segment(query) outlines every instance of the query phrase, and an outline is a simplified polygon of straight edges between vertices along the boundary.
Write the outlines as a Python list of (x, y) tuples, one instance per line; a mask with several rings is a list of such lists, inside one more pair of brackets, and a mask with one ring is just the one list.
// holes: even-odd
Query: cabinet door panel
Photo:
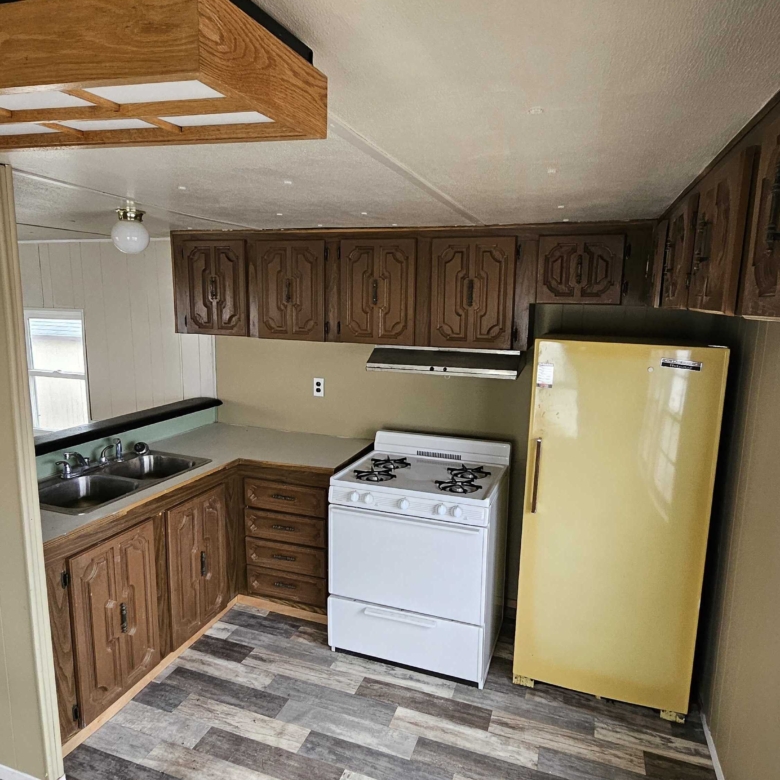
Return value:
[(228, 585), (227, 580), (227, 509), (224, 487), (221, 486), (198, 498), (201, 505), (200, 541), (201, 554), (200, 569), (202, 594), (201, 599), (202, 608), (201, 624), (208, 622), (222, 610), (227, 602)]
[[(217, 280), (217, 298), (214, 302), (216, 313), (216, 328), (219, 334), (246, 335), (246, 292), (244, 242), (239, 242), (230, 242), (214, 247), (214, 275)], [(238, 244), (232, 247), (231, 243)]]
[(433, 240), (432, 245), (433, 264), (432, 269), (432, 308), (431, 321), (432, 327), (431, 346), (465, 346), (469, 339), (467, 281), (469, 277), (470, 242), (458, 242), (443, 240)]
[(729, 314), (734, 314), (748, 210), (753, 165), (756, 149), (750, 148), (738, 154), (707, 176), (702, 182), (697, 221), (689, 296), (689, 309)]
[[(257, 269), (256, 276), (258, 289), (256, 297), (258, 309), (257, 317), (258, 325), (258, 335), (262, 338), (285, 337), (289, 334), (288, 312), (285, 296), (289, 291), (287, 281), (288, 252), (286, 246), (282, 244), (258, 242), (256, 246), (256, 259)], [(250, 290), (250, 301), (256, 300)]]
[(173, 647), (178, 647), (198, 630), (201, 624), (200, 541), (199, 527), (200, 521), (199, 502), (196, 498), (169, 511), (166, 517), (168, 545), (168, 562), (170, 582), (172, 635)]
[(117, 541), (119, 561), (118, 578), (118, 591), (121, 605), (125, 604), (127, 619), (127, 629), (123, 636), (123, 657), (126, 689), (141, 679), (159, 663), (161, 656), (159, 639), (154, 529), (152, 521), (147, 521), (132, 532)]
[(120, 697), (124, 690), (122, 662), (119, 639), (121, 635), (114, 541), (110, 541), (96, 547), (70, 560), (72, 610), (80, 703), (83, 722), (87, 725), (102, 711)]
[(324, 341), (324, 282), (325, 248), (324, 241), (290, 243), (290, 273), (292, 291), (290, 335), (294, 339)]
[(373, 343), (375, 339), (375, 319), (372, 301), (373, 289), (374, 251), (373, 245), (356, 242), (341, 242), (341, 340), (346, 341), (353, 341)]
[(580, 296), (583, 303), (591, 301), (603, 304), (619, 304), (621, 296), (622, 269), (624, 250), (624, 236), (603, 236), (586, 239), (583, 243), (581, 278), (579, 274), (574, 278), (580, 285)]
[(574, 300), (577, 292), (574, 282), (574, 271), (578, 249), (577, 241), (571, 238), (543, 237), (541, 240), (539, 270), (540, 277), (537, 292), (537, 302), (542, 303), (562, 302), (562, 300)]
[(699, 196), (699, 192), (694, 192), (672, 214), (669, 219), (669, 232), (662, 283), (661, 308), (686, 308), (688, 304), (689, 282), (692, 265)]
[(780, 118), (768, 127), (761, 146), (754, 200), (749, 253), (743, 268), (743, 279), (739, 313), (748, 317), (771, 319), (780, 318), (780, 206)]
[(508, 349), (511, 345), (512, 318), (515, 274), (515, 239), (497, 239), (493, 241), (480, 240), (474, 243), (472, 277), (474, 281), (470, 346), (494, 349)]

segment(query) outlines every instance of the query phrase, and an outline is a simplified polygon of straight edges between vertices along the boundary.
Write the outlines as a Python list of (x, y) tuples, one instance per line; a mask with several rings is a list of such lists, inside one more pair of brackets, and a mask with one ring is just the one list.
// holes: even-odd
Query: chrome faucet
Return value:
[(114, 452), (114, 460), (120, 460), (122, 456), (122, 446), (120, 438), (114, 438), (111, 443), (104, 447), (99, 456), (99, 463), (104, 465), (110, 461), (108, 454), (113, 448)]
[[(78, 472), (79, 473), (89, 468), (89, 458), (86, 458), (79, 453), (75, 452), (63, 452), (63, 460), (55, 463), (62, 466), (62, 477), (66, 479), (70, 478)], [(72, 458), (76, 461), (76, 466), (74, 470), (69, 461)]]

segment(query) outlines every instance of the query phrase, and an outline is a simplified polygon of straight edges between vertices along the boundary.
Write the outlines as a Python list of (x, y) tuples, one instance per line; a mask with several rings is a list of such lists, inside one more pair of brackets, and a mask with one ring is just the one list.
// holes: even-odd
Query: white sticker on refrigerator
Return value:
[(537, 372), (536, 383), (537, 387), (550, 388), (553, 386), (554, 370), (554, 365), (551, 363), (539, 363), (537, 367)]
[(703, 363), (695, 361), (681, 360), (667, 358), (661, 359), (661, 366), (664, 367), (700, 372), (703, 367)]

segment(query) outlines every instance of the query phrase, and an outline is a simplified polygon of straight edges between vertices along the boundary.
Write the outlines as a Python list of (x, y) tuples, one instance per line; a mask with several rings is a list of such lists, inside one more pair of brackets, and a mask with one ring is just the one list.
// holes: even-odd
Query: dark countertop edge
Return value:
[(35, 437), (35, 455), (40, 456), (92, 441), (183, 416), (222, 405), (222, 401), (216, 398), (200, 397), (184, 400), (99, 421)]

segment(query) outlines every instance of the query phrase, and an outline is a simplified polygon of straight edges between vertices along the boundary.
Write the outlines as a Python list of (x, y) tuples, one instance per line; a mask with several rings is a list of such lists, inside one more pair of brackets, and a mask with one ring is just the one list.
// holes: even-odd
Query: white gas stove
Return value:
[(376, 434), (374, 451), (333, 476), (330, 483), (329, 536), (329, 640), (331, 647), (353, 651), (473, 681), (482, 688), (503, 615), (503, 587), (510, 445), (505, 443), (383, 431)]

